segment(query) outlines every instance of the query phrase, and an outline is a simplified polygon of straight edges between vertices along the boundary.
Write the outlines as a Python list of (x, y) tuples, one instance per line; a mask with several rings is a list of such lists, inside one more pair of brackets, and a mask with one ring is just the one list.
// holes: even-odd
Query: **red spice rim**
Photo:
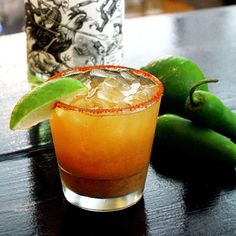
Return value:
[(153, 75), (147, 72), (140, 70), (128, 67), (123, 66), (105, 65), (99, 65), (95, 66), (92, 66), (76, 67), (72, 69), (63, 71), (59, 73), (48, 79), (49, 80), (57, 79), (66, 75), (72, 71), (85, 72), (94, 69), (115, 69), (113, 70), (122, 69), (128, 69), (135, 73), (135, 74), (143, 76), (145, 78), (151, 79), (158, 87), (156, 94), (153, 97), (146, 101), (135, 105), (131, 105), (128, 107), (122, 108), (116, 107), (118, 108), (83, 108), (66, 104), (59, 101), (55, 103), (54, 108), (59, 108), (81, 112), (83, 112), (93, 114), (105, 114), (121, 112), (126, 112), (124, 111), (133, 112), (138, 111), (148, 107), (157, 102), (161, 99), (162, 95), (163, 95), (164, 87), (161, 81)]

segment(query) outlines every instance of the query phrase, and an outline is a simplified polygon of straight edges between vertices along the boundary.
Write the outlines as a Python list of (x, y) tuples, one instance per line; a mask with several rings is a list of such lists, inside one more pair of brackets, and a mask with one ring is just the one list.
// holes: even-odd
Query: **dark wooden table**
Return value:
[[(185, 162), (183, 156), (161, 157), (155, 149), (155, 140), (144, 197), (138, 204), (126, 210), (112, 213), (94, 213), (83, 211), (68, 204), (63, 197), (48, 123), (45, 122), (27, 131), (17, 132), (10, 131), (8, 127), (10, 113), (13, 106), (22, 94), (29, 89), (26, 77), (25, 33), (12, 35), (0, 37), (0, 185), (0, 235), (126, 235), (208, 235), (213, 236), (218, 235), (227, 236), (236, 235), (236, 175), (234, 167), (218, 166), (213, 163), (201, 163), (188, 157), (189, 162)], [(206, 76), (218, 78), (220, 83), (210, 85), (210, 90), (219, 96), (226, 105), (236, 112), (236, 7), (223, 7), (182, 14), (164, 15), (126, 20), (125, 29), (125, 65), (138, 68), (157, 57), (166, 54), (182, 55), (190, 58), (201, 67)], [(167, 164), (159, 163), (159, 158), (168, 160)]]

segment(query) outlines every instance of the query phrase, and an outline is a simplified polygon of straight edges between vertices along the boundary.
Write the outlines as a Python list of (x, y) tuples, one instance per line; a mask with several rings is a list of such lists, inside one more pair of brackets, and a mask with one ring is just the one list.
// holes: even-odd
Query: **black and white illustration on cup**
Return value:
[(30, 72), (42, 74), (50, 76), (63, 70), (77, 66), (103, 64), (120, 64), (122, 59), (123, 42), (122, 41), (122, 23), (124, 15), (124, 0), (25, 0), (25, 28), (27, 35), (27, 57)]

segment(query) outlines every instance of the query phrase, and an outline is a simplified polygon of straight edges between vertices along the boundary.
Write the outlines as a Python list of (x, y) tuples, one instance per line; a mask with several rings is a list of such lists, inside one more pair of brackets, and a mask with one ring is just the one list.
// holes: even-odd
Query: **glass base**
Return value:
[(72, 204), (85, 210), (99, 212), (107, 212), (118, 211), (129, 207), (135, 204), (142, 198), (143, 192), (141, 191), (134, 192), (123, 196), (111, 198), (95, 198), (83, 196), (76, 193), (72, 191), (65, 186), (63, 186), (63, 190), (65, 198)]

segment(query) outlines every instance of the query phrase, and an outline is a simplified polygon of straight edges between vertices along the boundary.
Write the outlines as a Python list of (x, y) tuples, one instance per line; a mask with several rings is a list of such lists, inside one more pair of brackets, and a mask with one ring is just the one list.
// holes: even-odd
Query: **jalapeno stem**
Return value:
[(197, 87), (198, 87), (203, 84), (207, 83), (218, 82), (218, 79), (204, 79), (206, 80), (202, 80), (195, 83), (191, 88), (189, 94), (190, 102), (192, 105), (196, 105), (198, 104), (194, 101), (193, 97), (193, 94)]

